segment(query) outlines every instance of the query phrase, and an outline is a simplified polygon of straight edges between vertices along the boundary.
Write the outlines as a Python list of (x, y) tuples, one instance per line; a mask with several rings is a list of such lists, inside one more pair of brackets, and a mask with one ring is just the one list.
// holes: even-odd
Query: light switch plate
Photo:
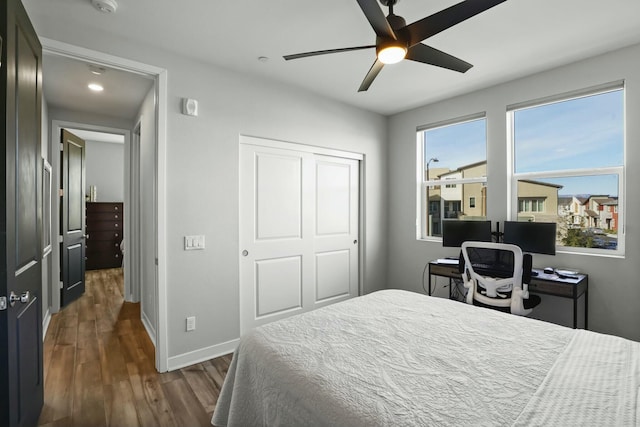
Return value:
[(193, 235), (191, 236), (184, 236), (184, 250), (201, 250), (205, 249), (205, 235)]

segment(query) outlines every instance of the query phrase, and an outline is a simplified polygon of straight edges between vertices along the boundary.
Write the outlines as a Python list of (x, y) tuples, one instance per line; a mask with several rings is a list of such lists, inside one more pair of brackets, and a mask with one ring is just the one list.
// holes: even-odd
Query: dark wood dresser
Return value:
[(88, 236), (86, 240), (86, 269), (90, 270), (120, 267), (122, 264), (122, 253), (120, 249), (120, 244), (122, 240), (124, 223), (123, 218), (123, 203), (119, 202), (86, 202), (86, 228), (85, 232)]

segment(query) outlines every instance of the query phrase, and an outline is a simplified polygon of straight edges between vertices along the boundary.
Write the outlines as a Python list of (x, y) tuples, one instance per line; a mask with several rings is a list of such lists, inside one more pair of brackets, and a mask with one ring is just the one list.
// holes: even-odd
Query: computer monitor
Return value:
[(461, 247), (464, 241), (479, 241), (490, 242), (492, 241), (491, 222), (483, 220), (459, 220), (444, 220), (442, 226), (442, 241), (444, 247)]
[(532, 222), (510, 221), (505, 221), (504, 225), (503, 240), (504, 243), (514, 244), (520, 247), (523, 252), (531, 253), (555, 255), (556, 251), (556, 223), (552, 222)]

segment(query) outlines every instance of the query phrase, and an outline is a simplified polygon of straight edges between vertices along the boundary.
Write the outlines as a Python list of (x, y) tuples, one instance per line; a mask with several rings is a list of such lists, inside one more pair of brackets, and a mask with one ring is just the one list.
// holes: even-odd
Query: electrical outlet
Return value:
[(192, 331), (196, 329), (196, 316), (186, 317), (186, 331)]

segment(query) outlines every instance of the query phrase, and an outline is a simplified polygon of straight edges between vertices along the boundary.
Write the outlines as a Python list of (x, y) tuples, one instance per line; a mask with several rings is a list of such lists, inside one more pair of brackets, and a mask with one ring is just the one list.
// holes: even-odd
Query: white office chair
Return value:
[(520, 247), (511, 244), (468, 241), (462, 244), (462, 253), (464, 260), (464, 269), (462, 274), (464, 285), (467, 290), (466, 302), (470, 304), (485, 306), (518, 315), (529, 315), (533, 308), (540, 303), (540, 297), (536, 295), (530, 296), (528, 290), (528, 282), (531, 276), (531, 254), (523, 255)]

